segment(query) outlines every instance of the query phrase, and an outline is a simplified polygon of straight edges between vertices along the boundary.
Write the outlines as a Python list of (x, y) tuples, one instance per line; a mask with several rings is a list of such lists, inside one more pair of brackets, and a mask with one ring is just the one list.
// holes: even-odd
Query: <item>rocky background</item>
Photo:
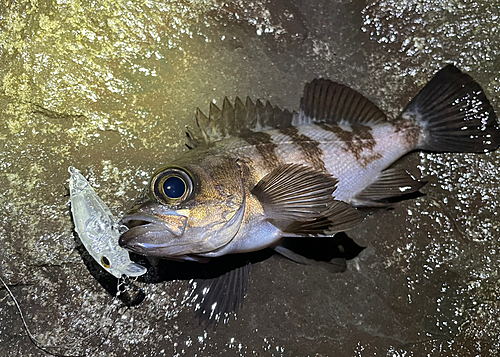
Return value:
[[(500, 115), (500, 1), (494, 0), (357, 1), (297, 0), (191, 0), (13, 1), (0, 0), (0, 274), (18, 300), (33, 335), (54, 354), (102, 356), (495, 356), (500, 354), (499, 216), (500, 153), (481, 155), (412, 153), (397, 163), (417, 176), (429, 180), (424, 197), (398, 204), (394, 210), (376, 212), (348, 236), (366, 249), (348, 263), (347, 272), (335, 275), (321, 269), (298, 265), (276, 255), (254, 264), (244, 308), (215, 330), (199, 324), (194, 316), (188, 277), (150, 281), (140, 278), (133, 286), (142, 296), (141, 302), (129, 307), (114, 297), (117, 281), (94, 264), (75, 236), (68, 206), (68, 165), (80, 168), (116, 216), (127, 210), (154, 170), (185, 151), (184, 125), (193, 125), (196, 106), (206, 111), (210, 102), (222, 103), (223, 96), (263, 98), (283, 108), (297, 109), (304, 83), (320, 76), (349, 85), (368, 97), (394, 118), (438, 69), (451, 62), (474, 77), (482, 86)], [(0, 286), (0, 355), (5, 356), (45, 356), (27, 336), (13, 301)]]

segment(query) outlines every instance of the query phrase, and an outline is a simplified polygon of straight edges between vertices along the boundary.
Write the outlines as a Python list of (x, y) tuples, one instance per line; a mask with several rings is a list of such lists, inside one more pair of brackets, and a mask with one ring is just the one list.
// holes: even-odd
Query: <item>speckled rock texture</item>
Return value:
[[(474, 77), (483, 87), (498, 115), (500, 111), (500, 3), (496, 0), (357, 1), (293, 0), (84, 1), (0, 1), (0, 274), (18, 300), (33, 336), (51, 352), (65, 355), (114, 356), (500, 356), (499, 216), (500, 155), (411, 153), (396, 164), (431, 182), (423, 190), (426, 196), (397, 204), (395, 209), (376, 212), (348, 236), (366, 249), (348, 263), (347, 272), (335, 275), (318, 268), (298, 265), (276, 255), (254, 264), (243, 309), (215, 330), (197, 323), (189, 297), (190, 282), (182, 264), (168, 265), (172, 279), (140, 279), (133, 283), (133, 293), (143, 296), (128, 308), (121, 299), (114, 299), (118, 281), (98, 268), (74, 234), (68, 203), (68, 165), (79, 167), (116, 216), (128, 209), (155, 169), (186, 151), (184, 125), (193, 125), (196, 106), (206, 111), (211, 100), (221, 103), (224, 96), (262, 98), (282, 108), (297, 109), (304, 83), (320, 76), (349, 85), (372, 100), (394, 118), (436, 71), (450, 62)], [(46, 356), (27, 336), (12, 299), (0, 286), (0, 356)]]

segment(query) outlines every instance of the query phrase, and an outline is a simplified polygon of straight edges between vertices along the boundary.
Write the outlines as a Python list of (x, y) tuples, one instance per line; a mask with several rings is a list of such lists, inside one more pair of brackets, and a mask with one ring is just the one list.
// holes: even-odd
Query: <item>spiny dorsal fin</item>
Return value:
[(245, 104), (237, 97), (233, 106), (227, 98), (225, 96), (221, 110), (213, 103), (211, 103), (208, 118), (198, 107), (196, 113), (196, 124), (202, 135), (197, 134), (191, 129), (187, 127), (187, 135), (190, 142), (190, 147), (195, 147), (201, 143), (207, 143), (219, 141), (225, 138), (238, 135), (250, 131), (254, 132), (272, 129), (291, 127), (294, 114), (286, 110), (282, 110), (268, 102), (264, 105), (259, 99), (254, 103), (250, 98), (246, 98)]
[(245, 104), (245, 108), (242, 108), (243, 111), (242, 114), (246, 114), (246, 122), (243, 124), (250, 128), (254, 128), (257, 124), (257, 117), (256, 113), (257, 107), (247, 95)]
[(300, 125), (310, 124), (315, 122), (338, 125), (343, 124), (372, 126), (387, 121), (387, 117), (376, 105), (359, 93), (347, 86), (324, 79), (316, 79), (311, 82), (306, 84), (301, 102), (299, 115), (294, 118), (293, 125)]
[(235, 108), (234, 106), (235, 112), (235, 117), (236, 127), (244, 127), (248, 121), (248, 111), (246, 111), (245, 104), (237, 97), (236, 96), (235, 103)]
[(222, 114), (222, 124), (221, 126), (222, 132), (224, 136), (228, 136), (230, 132), (234, 132), (236, 127), (236, 119), (234, 107), (232, 106), (227, 97), (225, 97), (223, 101)]

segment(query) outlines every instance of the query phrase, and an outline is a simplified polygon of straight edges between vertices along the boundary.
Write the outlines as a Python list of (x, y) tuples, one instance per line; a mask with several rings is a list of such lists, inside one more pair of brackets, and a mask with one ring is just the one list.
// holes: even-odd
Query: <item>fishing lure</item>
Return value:
[(129, 229), (125, 226), (119, 224), (103, 201), (98, 196), (79, 170), (71, 166), (67, 169), (71, 175), (70, 180), (70, 192), (71, 208), (75, 229), (83, 244), (91, 256), (108, 272), (118, 278), (120, 278), (124, 275), (134, 277), (143, 275), (147, 272), (146, 268), (138, 264), (131, 261), (128, 252), (119, 246), (118, 241), (120, 234)]

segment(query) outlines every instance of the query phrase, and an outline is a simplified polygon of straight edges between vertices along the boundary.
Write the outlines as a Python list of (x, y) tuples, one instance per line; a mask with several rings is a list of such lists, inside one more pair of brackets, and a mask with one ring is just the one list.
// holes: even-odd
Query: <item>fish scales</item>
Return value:
[[(389, 123), (379, 124), (372, 128), (368, 126), (345, 126), (314, 125), (294, 126), (289, 128), (270, 130), (249, 135), (243, 139), (236, 138), (228, 142), (221, 142), (221, 146), (209, 151), (204, 155), (215, 155), (222, 152), (235, 158), (243, 159), (250, 166), (254, 182), (258, 182), (263, 177), (271, 171), (282, 164), (293, 163), (306, 165), (323, 172), (327, 172), (340, 181), (333, 196), (339, 200), (349, 202), (351, 198), (377, 179), (380, 172), (403, 155), (416, 147), (417, 141), (409, 142), (409, 133), (419, 130), (408, 121), (401, 120), (395, 124)], [(407, 130), (398, 130), (403, 126)], [(258, 140), (265, 137), (263, 141)]]
[[(292, 148), (287, 148), (290, 150), (285, 150), (285, 153), (293, 154), (301, 163), (308, 165), (319, 171), (323, 172), (327, 171), (324, 159), (324, 153), (320, 146), (320, 141), (312, 139), (308, 135), (311, 130), (307, 130), (306, 127), (301, 128), (293, 126), (289, 128), (281, 129), (280, 132), (290, 138), (290, 142), (295, 146)], [(295, 160), (291, 160), (287, 157), (287, 162), (298, 162)]]

